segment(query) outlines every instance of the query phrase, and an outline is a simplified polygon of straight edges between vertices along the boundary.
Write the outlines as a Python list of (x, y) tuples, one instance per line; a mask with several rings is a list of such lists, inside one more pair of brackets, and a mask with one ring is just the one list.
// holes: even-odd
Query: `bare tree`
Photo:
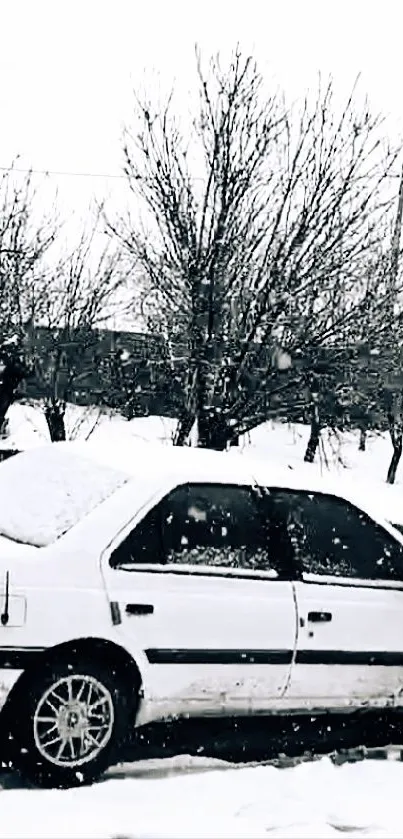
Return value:
[[(393, 451), (387, 474), (387, 483), (394, 483), (403, 448), (403, 412), (402, 408), (403, 382), (401, 373), (402, 359), (401, 349), (403, 337), (402, 326), (402, 307), (401, 303), (402, 279), (400, 268), (401, 249), (400, 245), (403, 210), (403, 169), (400, 176), (395, 219), (390, 230), (386, 229), (384, 239), (386, 243), (390, 242), (390, 247), (372, 254), (372, 260), (366, 272), (367, 279), (371, 286), (371, 293), (368, 297), (366, 310), (353, 328), (355, 343), (365, 341), (367, 348), (366, 376), (361, 374), (361, 393), (359, 388), (354, 388), (355, 401), (360, 417), (360, 450), (365, 450), (365, 429), (376, 421), (377, 427), (384, 430), (386, 425), (390, 435)], [(372, 354), (375, 359), (375, 365), (369, 364)]]
[(311, 423), (311, 431), (305, 455), (305, 461), (312, 462), (318, 447), (321, 431), (325, 424), (334, 430), (355, 427), (360, 430), (360, 449), (365, 450), (366, 430), (376, 423), (381, 427), (385, 420), (386, 412), (390, 413), (390, 405), (385, 395), (385, 390), (396, 369), (396, 332), (392, 312), (402, 289), (401, 278), (397, 275), (392, 289), (390, 279), (390, 253), (385, 245), (391, 238), (389, 219), (379, 227), (380, 243), (375, 243), (361, 264), (360, 299), (346, 312), (344, 295), (330, 300), (327, 315), (331, 339), (322, 344), (316, 342), (314, 333), (305, 351), (305, 363), (306, 397)]
[(177, 444), (183, 444), (196, 420), (199, 445), (222, 448), (266, 418), (268, 406), (276, 393), (288, 387), (294, 376), (285, 372), (297, 351), (347, 340), (350, 326), (365, 309), (369, 292), (365, 272), (370, 252), (381, 242), (381, 223), (391, 208), (387, 181), (396, 156), (381, 140), (382, 119), (371, 115), (366, 104), (361, 106), (354, 90), (339, 113), (335, 113), (331, 83), (299, 106), (288, 110), (278, 92), (267, 97), (256, 64), (237, 49), (228, 67), (222, 70), (219, 58), (212, 60), (206, 74), (198, 53), (199, 106), (189, 142), (185, 139), (173, 110), (173, 96), (163, 109), (146, 100), (136, 99), (133, 127), (125, 133), (124, 154), (126, 179), (137, 206), (144, 208), (141, 221), (129, 214), (108, 222), (109, 231), (121, 241), (154, 302), (155, 318), (163, 322), (173, 345), (173, 374), (182, 377)]
[(120, 253), (99, 231), (99, 212), (91, 228), (83, 231), (76, 246), (60, 258), (45, 288), (38, 290), (33, 305), (29, 332), (30, 354), (37, 380), (45, 391), (44, 410), (52, 442), (66, 439), (65, 415), (67, 403), (75, 400), (75, 392), (80, 386), (80, 378), (97, 364), (100, 327), (124, 306), (121, 294), (125, 286), (126, 276)]
[(0, 175), (0, 428), (4, 423), (7, 411), (15, 399), (21, 382), (32, 372), (26, 341), (26, 323), (30, 316), (33, 289), (38, 284), (45, 287), (48, 269), (47, 259), (59, 233), (59, 226), (53, 205), (48, 215), (39, 210), (40, 189), (35, 189), (31, 171), (23, 176), (12, 166)]

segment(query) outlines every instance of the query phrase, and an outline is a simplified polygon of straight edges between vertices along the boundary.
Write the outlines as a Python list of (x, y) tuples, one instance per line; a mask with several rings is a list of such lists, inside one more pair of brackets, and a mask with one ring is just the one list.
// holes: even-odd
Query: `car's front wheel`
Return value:
[(127, 722), (125, 693), (114, 674), (100, 665), (84, 663), (60, 664), (50, 667), (31, 681), (24, 692), (20, 694), (13, 710), (12, 732), (15, 743), (16, 761), (22, 771), (33, 780), (47, 786), (70, 786), (94, 780), (102, 774), (118, 757), (118, 747), (125, 733), (125, 726)]

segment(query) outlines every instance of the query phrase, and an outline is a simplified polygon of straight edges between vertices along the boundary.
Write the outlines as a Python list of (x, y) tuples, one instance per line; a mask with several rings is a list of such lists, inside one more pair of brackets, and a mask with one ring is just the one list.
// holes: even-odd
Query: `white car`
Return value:
[(238, 456), (145, 444), (122, 451), (101, 450), (93, 444), (60, 443), (17, 455), (0, 465), (0, 673), (1, 713), (18, 747), (20, 764), (26, 773), (45, 784), (68, 785), (95, 778), (118, 759), (120, 745), (135, 728), (153, 721), (189, 717), (316, 713), (403, 706), (403, 536), (376, 513), (376, 501), (359, 508), (347, 492), (315, 476), (308, 485), (306, 471), (281, 470)]

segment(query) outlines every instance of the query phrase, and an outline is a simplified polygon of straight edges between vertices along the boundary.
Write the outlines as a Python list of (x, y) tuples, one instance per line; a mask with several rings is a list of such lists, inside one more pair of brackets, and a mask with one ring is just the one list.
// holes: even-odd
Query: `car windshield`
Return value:
[(129, 477), (126, 473), (98, 463), (77, 454), (60, 449), (56, 445), (37, 449), (13, 456), (0, 465), (0, 536), (22, 543), (38, 547), (46, 547), (68, 531), (97, 506), (128, 481)]

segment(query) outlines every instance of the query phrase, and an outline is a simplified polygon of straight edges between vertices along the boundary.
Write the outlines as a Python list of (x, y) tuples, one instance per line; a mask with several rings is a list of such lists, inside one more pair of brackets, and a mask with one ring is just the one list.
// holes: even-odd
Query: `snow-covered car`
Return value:
[(19, 454), (0, 465), (0, 716), (9, 728), (23, 771), (46, 784), (66, 785), (95, 778), (120, 757), (120, 746), (136, 728), (151, 722), (187, 717), (317, 713), (403, 706), (403, 536), (376, 513), (376, 497), (359, 507), (347, 490), (295, 470), (282, 470), (238, 456), (153, 445), (101, 450), (94, 444), (60, 443)]

